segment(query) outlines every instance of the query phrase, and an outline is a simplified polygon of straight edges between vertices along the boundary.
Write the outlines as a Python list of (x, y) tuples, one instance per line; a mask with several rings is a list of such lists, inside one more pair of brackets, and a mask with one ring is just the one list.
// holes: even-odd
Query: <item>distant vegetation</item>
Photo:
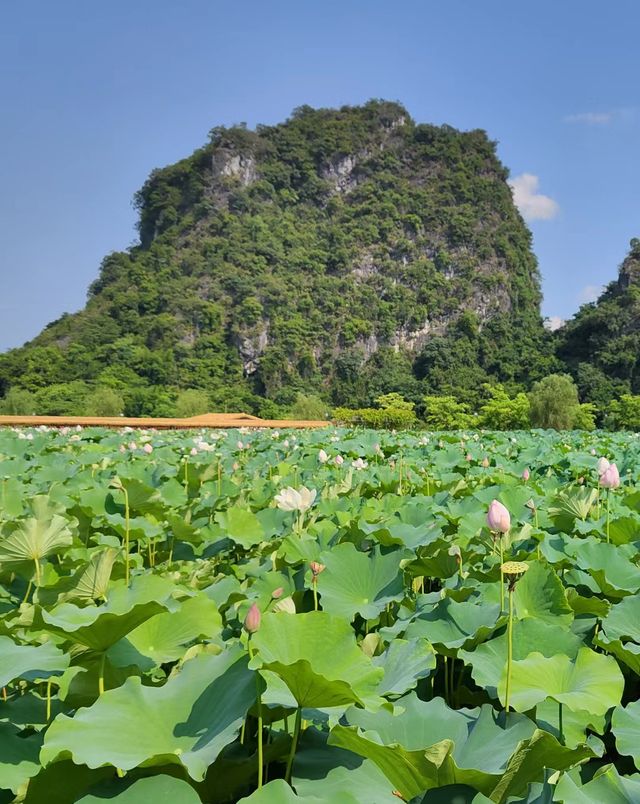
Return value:
[[(52, 323), (28, 345), (0, 355), (0, 407), (9, 413), (190, 416), (205, 410), (245, 411), (266, 417), (324, 418), (336, 409), (343, 419), (375, 425), (389, 419), (390, 406), (375, 401), (395, 397), (408, 405), (392, 406), (402, 421), (436, 427), (467, 426), (517, 427), (540, 423), (628, 426), (639, 418), (633, 400), (640, 392), (640, 241), (634, 240), (618, 281), (611, 284), (597, 304), (586, 305), (558, 334), (545, 331), (541, 322), (539, 277), (529, 232), (513, 202), (505, 170), (485, 133), (415, 123), (400, 104), (374, 100), (362, 106), (315, 110), (304, 105), (280, 126), (213, 128), (209, 142), (185, 160), (153, 172), (134, 200), (139, 211), (140, 244), (105, 258), (84, 310)], [(536, 400), (551, 375), (568, 374), (578, 389), (564, 398), (562, 414), (541, 414)]]

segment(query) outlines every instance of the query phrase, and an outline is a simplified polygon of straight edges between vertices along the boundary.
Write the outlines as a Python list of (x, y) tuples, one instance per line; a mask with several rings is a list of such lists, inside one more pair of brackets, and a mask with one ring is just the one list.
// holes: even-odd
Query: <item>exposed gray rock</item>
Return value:
[(234, 153), (224, 150), (218, 150), (213, 153), (212, 158), (212, 169), (214, 176), (237, 179), (243, 186), (247, 186), (257, 179), (256, 161), (253, 156), (244, 154)]

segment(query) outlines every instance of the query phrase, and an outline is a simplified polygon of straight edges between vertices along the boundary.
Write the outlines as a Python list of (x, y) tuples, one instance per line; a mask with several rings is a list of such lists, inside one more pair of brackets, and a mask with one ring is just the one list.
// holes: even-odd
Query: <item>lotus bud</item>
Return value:
[(584, 478), (585, 477), (581, 476), (577, 479), (577, 481), (579, 485), (583, 485), (584, 483)]
[(487, 517), (487, 523), (490, 529), (495, 532), (506, 533), (509, 531), (511, 524), (510, 516), (509, 512), (505, 506), (497, 500), (493, 500), (489, 507)]
[(261, 614), (257, 604), (254, 603), (250, 608), (244, 620), (244, 628), (249, 634), (253, 634), (259, 629), (261, 621)]
[(465, 458), (467, 462), (471, 462), (472, 461), (472, 457), (471, 453), (467, 453)]
[(320, 449), (318, 453), (318, 460), (321, 464), (325, 464), (329, 459), (328, 455), (324, 449)]
[(335, 465), (339, 467), (343, 465), (344, 463), (344, 459), (341, 455), (337, 455), (334, 459), (334, 461)]
[(601, 457), (598, 461), (597, 466), (597, 470), (599, 475), (601, 475), (610, 467), (610, 463), (605, 457)]
[(150, 443), (146, 443), (143, 448), (143, 451), (147, 454), (151, 454), (153, 451), (153, 447)]
[(490, 463), (490, 462), (487, 456), (485, 456), (482, 461), (481, 463), (482, 467), (487, 468), (489, 467)]
[(193, 447), (190, 452), (190, 454), (193, 458), (194, 457), (198, 455), (198, 451), (196, 447)]
[(315, 561), (310, 562), (310, 567), (312, 571), (314, 581), (321, 572), (326, 568), (325, 565)]
[(526, 483), (530, 478), (530, 470), (526, 466), (522, 473), (522, 478)]
[(272, 593), (272, 599), (279, 599), (282, 595), (284, 591), (283, 587), (277, 587)]
[(615, 463), (612, 463), (602, 474), (600, 477), (600, 484), (603, 488), (612, 489), (618, 488), (620, 484), (619, 472)]

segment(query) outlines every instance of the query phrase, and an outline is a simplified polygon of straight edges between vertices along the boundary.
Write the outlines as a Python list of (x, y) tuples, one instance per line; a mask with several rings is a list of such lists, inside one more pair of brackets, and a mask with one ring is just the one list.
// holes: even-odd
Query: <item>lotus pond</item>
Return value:
[[(640, 802), (640, 437), (629, 433), (387, 433), (329, 428), (319, 431), (241, 432), (0, 431), (0, 803), (216, 804), (220, 802), (347, 804), (533, 802)], [(617, 465), (621, 484), (604, 488), (602, 456)]]

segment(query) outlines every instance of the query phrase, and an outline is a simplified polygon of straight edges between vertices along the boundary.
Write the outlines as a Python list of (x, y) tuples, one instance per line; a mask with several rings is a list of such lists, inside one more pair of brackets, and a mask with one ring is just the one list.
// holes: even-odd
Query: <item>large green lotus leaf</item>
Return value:
[(89, 794), (77, 800), (77, 804), (104, 804), (105, 800), (121, 802), (120, 804), (164, 804), (201, 804), (201, 799), (193, 788), (185, 781), (161, 774), (156, 776), (140, 779), (136, 781), (121, 792), (113, 795), (114, 784), (103, 785), (100, 789), (104, 791), (104, 796), (99, 793)]
[[(155, 487), (140, 479), (133, 477), (120, 477), (112, 481), (112, 489), (117, 490), (117, 483), (127, 492), (130, 513), (145, 515), (149, 514), (158, 519), (163, 519), (169, 506), (164, 499), (160, 488)], [(124, 513), (125, 498), (122, 493), (119, 501)], [(181, 503), (187, 502), (183, 491)]]
[(166, 662), (178, 661), (184, 655), (185, 647), (198, 638), (210, 638), (221, 631), (222, 619), (214, 602), (204, 595), (198, 595), (183, 601), (177, 611), (169, 611), (157, 614), (139, 625), (124, 638), (111, 647), (108, 652), (109, 661), (116, 666), (137, 665), (142, 671), (148, 671)]
[(0, 721), (0, 790), (11, 790), (14, 794), (29, 779), (35, 776), (40, 770), (40, 762), (39, 757), (42, 740), (41, 734), (35, 734), (28, 737), (19, 737), (19, 730), (11, 724)]
[(514, 597), (516, 612), (519, 618), (531, 617), (552, 624), (567, 625), (573, 620), (573, 612), (568, 603), (566, 593), (562, 583), (554, 569), (539, 562), (535, 561), (529, 564), (529, 569), (516, 583)]
[(620, 754), (632, 757), (636, 768), (640, 769), (640, 700), (629, 703), (626, 707), (616, 707), (612, 715), (611, 725), (616, 741), (616, 746)]
[(217, 513), (215, 519), (220, 526), (224, 535), (247, 550), (265, 540), (265, 531), (257, 515), (243, 507), (230, 507), (226, 511)]
[(258, 653), (252, 666), (272, 671), (284, 681), (300, 706), (314, 708), (337, 706), (352, 703), (376, 706), (381, 703), (376, 690), (383, 675), (383, 670), (372, 665), (371, 661), (356, 645), (354, 632), (347, 621), (321, 611), (294, 615), (280, 612), (263, 615), (260, 629), (251, 637), (252, 646)]
[(107, 767), (94, 770), (73, 763), (68, 760), (55, 763), (45, 768), (40, 767), (40, 772), (30, 780), (26, 793), (24, 804), (69, 804), (70, 800), (74, 802), (94, 785), (105, 779), (113, 782), (114, 772), (112, 767)]
[(375, 666), (384, 668), (384, 677), (380, 683), (379, 690), (382, 695), (401, 695), (415, 687), (419, 679), (427, 677), (436, 666), (436, 660), (434, 652), (428, 640), (417, 638), (409, 641), (398, 639), (393, 640), (383, 654), (374, 657), (372, 661)]
[(640, 800), (640, 774), (629, 777), (620, 776), (616, 769), (613, 765), (607, 765), (599, 769), (590, 781), (582, 785), (576, 771), (563, 775), (557, 785), (555, 790), (554, 801), (564, 804), (637, 804)]
[(332, 802), (341, 802), (343, 794), (347, 792), (354, 796), (357, 801), (369, 804), (398, 804), (398, 799), (393, 793), (392, 785), (375, 763), (351, 752), (327, 744), (328, 735), (310, 727), (304, 733), (298, 745), (293, 768), (292, 783), (298, 795), (305, 800), (309, 797), (322, 795)]
[(495, 626), (499, 615), (499, 605), (488, 605), (473, 601), (458, 602), (447, 596), (431, 608), (420, 610), (419, 615), (406, 627), (405, 638), (410, 639), (421, 637), (427, 638), (432, 644), (442, 645), (449, 649), (450, 653), (463, 646), (468, 649), (477, 641), (487, 636)]
[[(564, 654), (546, 657), (540, 651), (529, 654), (525, 659), (514, 661), (512, 667), (511, 692), (510, 704), (517, 711), (526, 711), (547, 698), (551, 698), (575, 711), (587, 710), (598, 716), (620, 703), (625, 680), (614, 657), (596, 653), (588, 648), (582, 647), (573, 660)], [(499, 699), (505, 703), (506, 670), (505, 665), (498, 689)]]
[(112, 570), (119, 551), (114, 548), (106, 548), (95, 553), (86, 566), (80, 569), (74, 577), (71, 588), (65, 597), (89, 601), (107, 598), (107, 592)]
[(352, 620), (357, 613), (365, 619), (372, 619), (378, 616), (388, 603), (402, 598), (405, 593), (402, 572), (399, 565), (403, 555), (394, 551), (383, 556), (377, 549), (368, 554), (357, 550), (353, 544), (345, 543), (337, 546), (330, 552), (323, 553), (320, 560), (327, 567), (318, 577), (318, 590), (321, 596), (322, 609), (330, 613)]
[(241, 725), (245, 715), (256, 699), (256, 675), (248, 669), (246, 653), (237, 647), (217, 655), (201, 655), (185, 663), (181, 671), (160, 688), (143, 686), (139, 678), (130, 678), (119, 688), (105, 692), (91, 707), (78, 710), (73, 718), (62, 715), (55, 719), (47, 731), (41, 755), (42, 765), (67, 758), (91, 768), (112, 765), (123, 770), (130, 770), (136, 767), (172, 763), (182, 764), (193, 779), (201, 781), (210, 765), (225, 746), (233, 740)]
[[(335, 804), (336, 799), (329, 796), (325, 796), (320, 788), (315, 795), (305, 794), (303, 798), (299, 797), (283, 779), (277, 779), (270, 782), (249, 796), (240, 799), (238, 804), (295, 804), (303, 800), (309, 804)], [(339, 800), (341, 804), (362, 804), (360, 800), (347, 791), (342, 791)]]
[(47, 678), (52, 675), (61, 675), (69, 665), (70, 657), (52, 643), (45, 643), (41, 645), (16, 645), (10, 637), (0, 636), (0, 688), (5, 686), (14, 679), (21, 678), (30, 681)]
[(590, 538), (578, 541), (572, 547), (578, 566), (588, 571), (597, 583), (601, 591), (610, 597), (623, 597), (627, 595), (637, 593), (640, 588), (640, 569), (631, 558), (635, 555), (635, 550), (629, 545), (618, 546)]
[(601, 632), (594, 642), (615, 655), (632, 669), (636, 674), (640, 674), (640, 596), (625, 597), (622, 601), (611, 607), (608, 615), (603, 619)]
[[(584, 710), (573, 711), (567, 707), (563, 707), (562, 721), (564, 743), (571, 748), (588, 743), (596, 752), (596, 745), (593, 739), (587, 735), (587, 730), (603, 735), (606, 728), (606, 714), (596, 715)], [(550, 698), (536, 705), (535, 720), (540, 728), (559, 738), (559, 704)]]
[(73, 536), (69, 520), (57, 514), (45, 517), (32, 517), (18, 522), (17, 526), (6, 526), (3, 530), (3, 537), (0, 541), (0, 564), (10, 565), (23, 562), (40, 560), (45, 557), (62, 551), (72, 544)]
[(493, 791), (499, 783), (504, 786), (504, 795), (521, 792), (529, 782), (541, 776), (544, 767), (562, 767), (592, 754), (588, 748), (577, 752), (565, 749), (550, 735), (545, 735), (548, 740), (538, 745), (543, 733), (525, 716), (509, 714), (505, 726), (497, 722), (505, 718), (486, 705), (479, 710), (456, 711), (449, 709), (440, 697), (425, 703), (412, 694), (398, 701), (405, 711), (394, 715), (385, 711), (375, 714), (351, 710), (347, 714), (348, 726), (335, 726), (330, 735), (329, 742), (372, 759), (406, 800), (426, 790), (455, 782), (468, 785), (499, 802), (503, 797), (493, 798)]
[[(540, 651), (544, 656), (551, 657), (561, 652), (574, 659), (583, 643), (581, 639), (560, 625), (552, 625), (530, 618), (513, 622), (513, 658), (517, 660), (525, 659), (531, 652)], [(507, 653), (507, 634), (503, 634), (479, 645), (472, 651), (461, 651), (457, 654), (465, 663), (471, 665), (471, 673), (477, 685), (486, 689), (488, 695), (497, 698), (497, 688), (506, 663)]]
[(169, 579), (150, 575), (134, 577), (130, 587), (123, 585), (113, 588), (106, 603), (99, 606), (88, 606), (81, 608), (72, 603), (62, 603), (50, 611), (41, 610), (41, 616), (48, 630), (67, 637), (72, 640), (99, 651), (104, 650), (114, 644), (147, 619), (165, 610), (177, 608), (178, 604), (171, 598), (174, 587)]
[(416, 548), (430, 544), (439, 539), (443, 533), (439, 524), (432, 522), (414, 525), (408, 522), (403, 522), (397, 515), (383, 522), (370, 523), (363, 520), (358, 521), (358, 528), (365, 534), (373, 537), (381, 544), (385, 546), (393, 546), (397, 545), (415, 550)]

